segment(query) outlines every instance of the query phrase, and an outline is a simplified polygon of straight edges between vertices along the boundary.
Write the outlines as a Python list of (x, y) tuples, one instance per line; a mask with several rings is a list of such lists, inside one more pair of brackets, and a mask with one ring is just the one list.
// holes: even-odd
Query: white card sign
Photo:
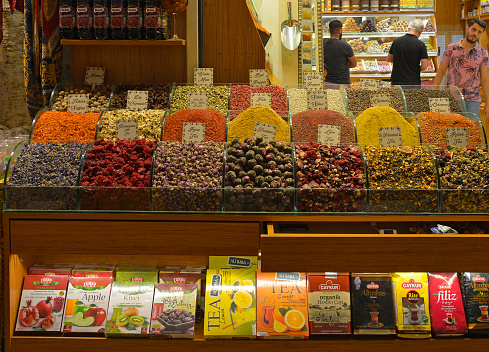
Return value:
[(381, 106), (385, 106), (389, 107), (390, 105), (391, 97), (387, 95), (383, 94), (375, 94), (371, 96), (371, 105), (372, 107)]
[(328, 146), (339, 145), (340, 143), (341, 126), (323, 125), (318, 125), (318, 143), (320, 143)]
[(183, 123), (183, 129), (182, 142), (187, 143), (191, 142), (198, 143), (203, 143), (205, 140), (205, 123)]
[(136, 119), (126, 119), (122, 120), (117, 120), (116, 123), (116, 139), (123, 140), (127, 140), (136, 139), (138, 136), (138, 120)]
[(447, 98), (431, 98), (429, 99), (430, 111), (433, 112), (446, 113), (450, 113), (450, 106), (449, 99)]
[(208, 107), (208, 97), (207, 93), (189, 93), (188, 100), (188, 109), (207, 109)]
[(197, 86), (212, 86), (213, 84), (213, 68), (195, 68), (194, 71), (194, 84)]
[(266, 86), (269, 84), (269, 80), (268, 71), (267, 69), (253, 69), (249, 70), (249, 82), (251, 87), (257, 87)]
[(129, 90), (127, 94), (127, 109), (134, 110), (140, 110), (147, 109), (148, 103), (148, 91), (139, 91)]
[(305, 72), (304, 75), (304, 88), (308, 90), (311, 89), (319, 89), (323, 88), (323, 78), (320, 72)]
[(370, 79), (361, 79), (360, 82), (360, 87), (361, 89), (372, 90), (378, 90), (379, 88), (379, 82), (378, 80)]
[(68, 100), (68, 106), (67, 111), (73, 113), (84, 113), (88, 112), (88, 106), (89, 98), (87, 94), (70, 94)]
[(378, 129), (379, 131), (380, 145), (386, 147), (401, 147), (402, 145), (402, 136), (400, 127), (379, 127)]
[(277, 131), (277, 126), (258, 122), (256, 122), (252, 138), (255, 139), (260, 137), (261, 138), (266, 142), (270, 141), (275, 140), (275, 136)]
[(311, 91), (307, 91), (307, 97), (308, 109), (313, 110), (326, 110), (328, 106), (326, 91), (324, 90), (309, 90)]
[(85, 84), (93, 87), (99, 85), (103, 85), (104, 83), (105, 72), (105, 68), (101, 67), (87, 67), (86, 69), (85, 80)]
[(448, 146), (456, 147), (460, 147), (463, 148), (468, 146), (469, 144), (468, 136), (467, 132), (467, 128), (463, 127), (462, 128), (458, 127), (460, 128), (447, 128), (445, 129), (446, 137), (446, 142)]
[(251, 93), (251, 106), (271, 106), (271, 94), (269, 93)]

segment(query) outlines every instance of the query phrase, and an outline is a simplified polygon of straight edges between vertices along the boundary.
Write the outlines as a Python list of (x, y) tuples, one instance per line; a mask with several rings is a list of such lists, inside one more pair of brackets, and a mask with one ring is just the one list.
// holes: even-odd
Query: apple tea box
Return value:
[(115, 264), (99, 263), (77, 263), (74, 267), (72, 271), (72, 276), (77, 277), (95, 278), (100, 277), (107, 277), (112, 278), (114, 275)]
[(154, 283), (150, 282), (141, 282), (137, 283), (125, 282), (119, 282), (115, 281), (113, 286), (111, 294), (105, 333), (107, 337), (149, 337), (150, 329), (150, 323), (154, 291)]
[(305, 273), (289, 272), (282, 272), (264, 273), (258, 270), (257, 275), (257, 338), (264, 338), (306, 339), (309, 337), (308, 322), (307, 287)]
[(180, 338), (194, 338), (195, 334), (196, 313), (198, 284), (156, 283), (155, 288), (151, 321), (151, 337)]
[(63, 322), (63, 332), (68, 333), (104, 333), (108, 307), (112, 284), (112, 277), (70, 277), (68, 287), (66, 304)]
[(139, 282), (158, 283), (158, 269), (154, 268), (148, 269), (150, 268), (135, 268), (131, 269), (130, 268), (126, 269), (116, 269), (116, 282)]
[(176, 272), (160, 271), (159, 276), (159, 283), (176, 284), (197, 284), (197, 296), (198, 298), (196, 311), (197, 323), (200, 323), (201, 319), (201, 303), (200, 299), (201, 295), (201, 271), (187, 271), (184, 269)]
[(232, 269), (245, 269), (258, 270), (258, 260), (256, 256), (244, 257), (246, 256), (209, 256), (209, 269), (226, 269), (224, 268)]
[(204, 337), (207, 339), (256, 339), (256, 271), (251, 269), (244, 269), (207, 269), (205, 306), (204, 321)]
[(466, 319), (468, 326), (468, 331), (469, 335), (489, 335), (489, 313), (488, 309), (489, 305), (489, 273), (462, 272), (464, 273), (460, 273), (460, 279), (462, 290)]
[(338, 273), (333, 272), (329, 273), (307, 273), (308, 297), (308, 313), (310, 334), (352, 334), (351, 317), (350, 280), (349, 273)]
[(37, 275), (26, 275), (24, 279), (23, 287), (15, 329), (16, 332), (37, 332), (44, 333), (61, 331), (63, 311), (68, 280), (69, 276)]

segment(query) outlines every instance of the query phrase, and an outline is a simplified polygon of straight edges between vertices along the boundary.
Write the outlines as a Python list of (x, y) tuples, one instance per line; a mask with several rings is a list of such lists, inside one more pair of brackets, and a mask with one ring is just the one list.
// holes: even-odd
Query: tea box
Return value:
[(57, 332), (61, 330), (65, 299), (68, 280), (69, 276), (37, 275), (26, 275), (24, 279), (23, 287), (15, 329), (16, 332), (38, 332), (42, 333)]
[(72, 276), (79, 277), (93, 278), (102, 277), (113, 277), (114, 275), (115, 264), (97, 263), (77, 263), (74, 267), (72, 271)]
[(204, 322), (204, 335), (206, 339), (256, 339), (256, 271), (251, 269), (231, 269), (208, 269), (206, 280), (206, 292)]
[(29, 268), (28, 275), (64, 275), (69, 276), (71, 275), (74, 264), (67, 263), (65, 264), (55, 264), (37, 263), (37, 262)]
[(149, 337), (150, 329), (150, 323), (154, 291), (154, 283), (150, 282), (118, 282), (114, 282), (111, 294), (105, 333), (107, 337)]
[(186, 269), (182, 269), (177, 272), (172, 272), (160, 271), (159, 276), (159, 283), (176, 284), (197, 284), (197, 297), (199, 298), (197, 302), (196, 314), (197, 318), (197, 322), (200, 323), (201, 317), (201, 299), (200, 301), (201, 293), (201, 271), (187, 271)]
[(222, 269), (226, 268), (235, 269), (239, 269), (241, 268), (246, 269), (257, 270), (258, 266), (258, 261), (256, 256), (245, 257), (243, 256), (209, 256), (209, 269)]
[(465, 312), (469, 335), (489, 335), (489, 313), (488, 309), (489, 305), (489, 273), (462, 272), (460, 275)]
[(259, 270), (257, 272), (257, 334), (258, 338), (276, 338), (305, 339), (309, 338), (308, 319), (307, 290), (306, 277), (306, 273), (286, 272), (282, 272), (264, 273)]
[(134, 268), (132, 269), (129, 268), (125, 269), (116, 269), (116, 282), (145, 282), (158, 283), (158, 269), (154, 268), (150, 269), (140, 268)]
[(151, 333), (152, 337), (180, 338), (193, 338), (195, 335), (196, 311), (197, 301), (197, 284), (184, 284), (162, 283), (156, 283), (155, 288), (151, 321)]
[(351, 323), (350, 282), (349, 273), (307, 273), (308, 295), (308, 311), (310, 334), (351, 334), (352, 330)]
[(112, 284), (112, 277), (70, 277), (68, 286), (66, 306), (63, 321), (63, 332), (68, 333), (104, 333), (108, 307)]

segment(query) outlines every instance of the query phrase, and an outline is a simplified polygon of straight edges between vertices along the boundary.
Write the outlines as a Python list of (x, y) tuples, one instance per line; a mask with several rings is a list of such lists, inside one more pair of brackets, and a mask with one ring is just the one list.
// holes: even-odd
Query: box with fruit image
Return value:
[(15, 329), (16, 332), (38, 332), (42, 333), (57, 332), (61, 332), (62, 318), (68, 280), (68, 276), (25, 275), (23, 287)]
[(129, 282), (114, 282), (111, 294), (105, 333), (107, 337), (149, 337), (150, 329), (150, 319), (152, 311), (152, 307), (154, 291), (154, 283), (150, 282), (131, 283)]
[(153, 304), (153, 311), (151, 319), (151, 333), (152, 337), (176, 338), (193, 338), (195, 334), (197, 292), (198, 284), (185, 284), (159, 283), (155, 285), (155, 290)]
[(259, 339), (268, 338), (297, 339), (307, 339), (309, 335), (307, 320), (308, 315), (306, 273), (288, 272), (282, 272), (264, 273), (259, 270), (257, 272), (257, 335)]
[(112, 277), (70, 277), (68, 286), (67, 297), (63, 322), (63, 332), (68, 333), (104, 333), (108, 306), (112, 284)]
[(204, 335), (206, 339), (256, 339), (256, 271), (251, 269), (208, 269), (206, 280), (206, 292), (204, 322)]

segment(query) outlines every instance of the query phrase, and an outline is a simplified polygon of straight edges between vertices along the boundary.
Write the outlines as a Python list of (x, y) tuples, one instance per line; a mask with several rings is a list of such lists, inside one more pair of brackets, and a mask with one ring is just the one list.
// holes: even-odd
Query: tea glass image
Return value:
[(417, 322), (418, 320), (418, 309), (416, 308), (411, 308), (411, 319), (413, 322)]
[(488, 305), (480, 305), (479, 307), (481, 311), (481, 319), (484, 320), (489, 320), (489, 318)]
[(446, 320), (447, 323), (452, 323), (453, 321), (452, 313), (447, 313)]
[(374, 312), (370, 312), (371, 318), (371, 323), (370, 323), (372, 327), (378, 327), (379, 325), (379, 317), (378, 319), (379, 312), (375, 311)]
[(274, 326), (274, 318), (273, 314), (275, 306), (262, 306), (262, 312), (263, 318), (261, 321), (262, 326), (265, 328), (270, 328)]

